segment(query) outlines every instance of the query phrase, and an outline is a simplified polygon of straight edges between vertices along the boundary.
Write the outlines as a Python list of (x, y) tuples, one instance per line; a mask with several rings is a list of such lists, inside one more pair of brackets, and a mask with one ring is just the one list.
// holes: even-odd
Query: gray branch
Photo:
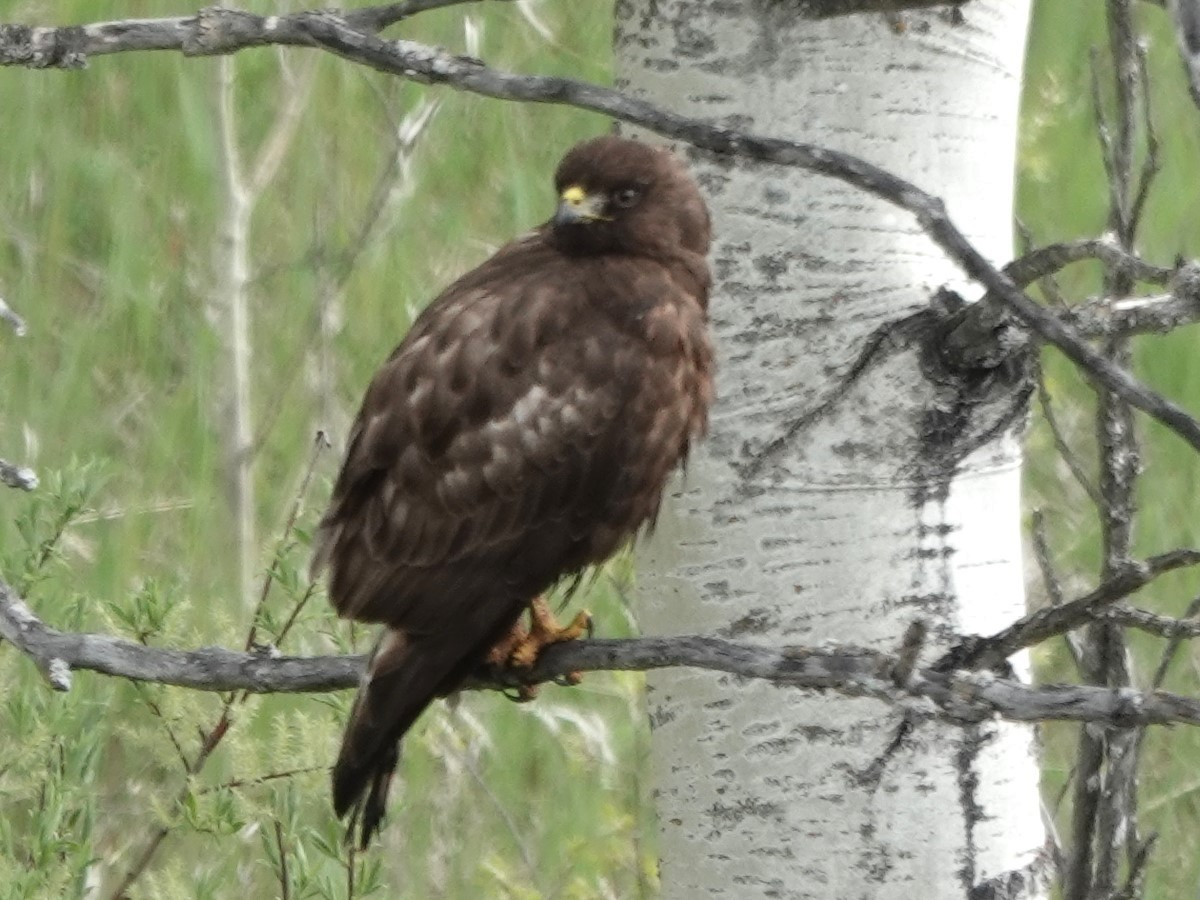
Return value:
[(1169, 617), (1142, 609), (1120, 604), (1112, 608), (1092, 612), (1092, 617), (1113, 622), (1128, 627), (1134, 628), (1159, 637), (1174, 640), (1200, 637), (1200, 620), (1187, 616), (1180, 618)]
[[(1128, 336), (1154, 332), (1163, 333), (1181, 325), (1200, 321), (1200, 293), (1197, 289), (1197, 266), (1191, 265), (1173, 269), (1152, 265), (1104, 237), (1051, 244), (1031, 251), (1004, 266), (1003, 271), (1019, 289), (1046, 279), (1072, 264), (1084, 261), (1099, 261), (1125, 272), (1134, 280), (1159, 285), (1172, 284), (1172, 292), (1164, 298), (1139, 298), (1128, 300), (1104, 298), (1061, 312), (1060, 319), (1086, 338)], [(943, 358), (956, 369), (995, 368), (1025, 343), (1025, 336), (1013, 334), (1010, 315), (999, 299), (988, 293), (978, 302), (962, 307), (945, 329), (940, 348)]]
[(1019, 321), (1088, 372), (1091, 379), (1167, 426), (1200, 451), (1200, 423), (1181, 407), (1153, 391), (1092, 348), (1084, 337), (1029, 297), (977, 250), (947, 216), (942, 201), (907, 181), (854, 156), (805, 143), (751, 134), (695, 120), (597, 85), (561, 77), (516, 75), (492, 69), (475, 59), (458, 56), (409, 40), (388, 41), (371, 32), (372, 22), (362, 17), (381, 8), (344, 14), (327, 11), (266, 17), (213, 7), (187, 18), (110, 22), (58, 28), (0, 25), (0, 64), (39, 67), (80, 67), (89, 56), (133, 50), (176, 49), (188, 55), (220, 54), (263, 45), (300, 45), (318, 47), (348, 60), (396, 76), (424, 83), (444, 85), (498, 99), (567, 105), (607, 115), (711, 152), (804, 169), (838, 179), (910, 212), (930, 238), (972, 278), (981, 284), (997, 305), (1010, 311)]
[(16, 336), (20, 337), (25, 335), (27, 330), (26, 324), (23, 318), (17, 313), (5, 302), (3, 298), (0, 298), (0, 321), (6, 322), (13, 331)]
[(27, 491), (31, 491), (37, 488), (39, 480), (35, 472), (30, 468), (14, 464), (0, 458), (0, 483), (9, 487)]
[(1200, 108), (1200, 0), (1166, 0), (1168, 10), (1171, 16), (1180, 54), (1188, 80), (1189, 88), (1194, 102)]
[(1101, 613), (1103, 609), (1133, 594), (1161, 575), (1181, 568), (1200, 565), (1200, 550), (1178, 549), (1148, 559), (1143, 562), (1129, 562), (1087, 594), (1074, 600), (1037, 610), (989, 637), (969, 639), (945, 654), (934, 665), (935, 669), (946, 671), (965, 669), (989, 669), (1000, 665), (1017, 652), (1090, 622), (1107, 620)]
[[(789, 647), (781, 649), (746, 645), (702, 635), (570, 642), (546, 649), (535, 668), (520, 679), (511, 671), (482, 673), (467, 684), (467, 689), (506, 689), (521, 684), (547, 681), (576, 671), (639, 670), (687, 666), (739, 677), (763, 679), (784, 686), (880, 700), (920, 719), (939, 718), (960, 723), (974, 723), (997, 717), (1018, 721), (1075, 720), (1122, 726), (1182, 723), (1200, 726), (1200, 701), (1168, 693), (1067, 685), (1032, 686), (986, 673), (917, 669), (899, 683), (895, 673), (907, 671), (895, 655), (855, 647)], [(114, 676), (216, 692), (324, 692), (355, 687), (366, 663), (363, 656), (278, 657), (211, 647), (188, 651), (158, 648), (103, 634), (61, 632), (41, 622), (9, 586), (0, 581), (0, 636), (33, 659), (56, 689), (68, 690), (71, 670), (88, 670)]]
[(1081, 303), (1063, 314), (1063, 319), (1080, 333), (1092, 338), (1111, 338), (1155, 333), (1164, 334), (1184, 325), (1193, 324), (1200, 320), (1200, 267), (1190, 264), (1179, 269), (1169, 281), (1170, 292), (1150, 296), (1119, 299), (1099, 298)]
[(1025, 287), (1048, 275), (1054, 274), (1071, 264), (1087, 260), (1101, 261), (1112, 267), (1124, 268), (1134, 280), (1166, 285), (1173, 273), (1172, 269), (1153, 265), (1126, 251), (1110, 240), (1099, 238), (1052, 244), (1034, 250), (1006, 265), (1004, 271), (1018, 287)]

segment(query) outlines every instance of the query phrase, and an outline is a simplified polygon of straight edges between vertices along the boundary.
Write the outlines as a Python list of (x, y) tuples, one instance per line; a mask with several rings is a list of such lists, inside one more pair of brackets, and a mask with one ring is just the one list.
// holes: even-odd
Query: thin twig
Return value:
[[(1062, 585), (1055, 568), (1046, 532), (1044, 516), (1040, 510), (1034, 510), (1031, 520), (1031, 536), (1035, 559), (1038, 565), (1051, 606), (1059, 607), (1066, 601)], [(1063, 636), (1068, 649), (1071, 653), (1078, 670), (1082, 665), (1081, 655), (1084, 651), (1068, 630)]]
[(170, 722), (157, 702), (151, 698), (146, 690), (146, 684), (139, 682), (133, 682), (142, 701), (162, 724), (175, 750), (184, 771), (188, 770), (190, 764), (186, 754)]
[(377, 7), (365, 8), (347, 12), (345, 16), (348, 24), (369, 31), (378, 31), (422, 12), (476, 1), (474, 0), (403, 0)]
[(1141, 87), (1139, 93), (1143, 118), (1142, 126), (1146, 144), (1146, 148), (1136, 194), (1131, 207), (1129, 229), (1131, 246), (1140, 226), (1145, 205), (1156, 177), (1160, 171), (1159, 142), (1154, 120), (1146, 51), (1144, 44), (1137, 43), (1134, 50), (1136, 57), (1137, 80)]
[[(1164, 616), (1141, 609), (1121, 604), (1093, 613), (1096, 618), (1105, 619), (1167, 639), (1179, 639), (1200, 637), (1200, 622), (1194, 618), (1200, 611), (1200, 597), (1196, 597), (1189, 606), (1188, 610), (1182, 618)], [(1151, 683), (1155, 689), (1161, 686), (1160, 670), (1165, 677), (1165, 663), (1169, 665), (1168, 655), (1165, 651)]]
[[(1152, 688), (1158, 690), (1164, 683), (1168, 670), (1185, 638), (1200, 635), (1200, 622), (1194, 621), (1200, 613), (1200, 596), (1196, 596), (1189, 604), (1182, 618), (1177, 620), (1170, 620), (1167, 629), (1169, 640), (1156, 668), (1151, 682)], [(1144, 628), (1145, 624), (1153, 620), (1149, 618), (1149, 614), (1145, 614), (1140, 622), (1128, 622), (1135, 627)], [(1164, 619), (1167, 617), (1155, 617), (1155, 619)]]
[(1180, 568), (1200, 565), (1200, 550), (1180, 549), (1149, 558), (1143, 562), (1127, 564), (1084, 596), (1058, 606), (1044, 608), (1028, 615), (991, 636), (974, 640), (949, 651), (933, 665), (935, 670), (970, 669), (988, 669), (999, 665), (1015, 653), (1091, 621), (1097, 610), (1131, 595), (1161, 575)]
[(279, 819), (275, 818), (273, 823), (277, 852), (279, 860), (279, 869), (278, 873), (280, 886), (280, 900), (290, 900), (290, 878), (288, 868), (286, 847), (283, 836), (283, 830)]
[(236, 790), (256, 786), (278, 780), (289, 779), (299, 775), (328, 772), (329, 766), (310, 766), (278, 772), (246, 779), (233, 779), (220, 784), (197, 789), (196, 794), (200, 795), (227, 790)]
[[(192, 789), (191, 779), (199, 773), (228, 733), (233, 723), (233, 707), (246, 703), (251, 693), (247, 687), (240, 691), (230, 690), (225, 698), (215, 724), (206, 731), (201, 729), (201, 744), (194, 758), (189, 762), (185, 759), (185, 780), (175, 800), (176, 807), (185, 801)], [(169, 821), (155, 826), (144, 849), (133, 866), (127, 870), (117, 890), (112, 896), (113, 900), (123, 897), (128, 890), (145, 872), (172, 826)], [(323, 432), (317, 431), (309, 462), (298, 489), (278, 545), (277, 558), (294, 528), (320, 452), (328, 443)], [(265, 575), (259, 603), (252, 617), (245, 644), (248, 651), (254, 648), (259, 618), (269, 596), (269, 589), (274, 577), (274, 567)], [(297, 602), (277, 642), (282, 640), (282, 634), (295, 620), (299, 611), (307, 602), (312, 593), (311, 584), (301, 599)], [(4, 591), (5, 585), (0, 581), (0, 635), (3, 635)]]
[(1200, 275), (1195, 266), (1189, 264), (1176, 273), (1171, 292), (1159, 295), (1114, 299), (1109, 295), (1083, 301), (1061, 315), (1064, 322), (1088, 338), (1106, 338), (1129, 337), (1148, 334), (1166, 334), (1182, 326), (1200, 321), (1200, 297), (1198, 279)]
[[(1037, 283), (1049, 305), (1060, 310), (1066, 309), (1069, 305), (1053, 273), (1047, 273), (1038, 279)], [(1025, 255), (1033, 251), (1032, 233), (1019, 217), (1014, 221), (1018, 237), (1021, 243), (1021, 254)]]
[(1059, 455), (1076, 481), (1095, 505), (1099, 506), (1102, 502), (1099, 490), (1084, 470), (1082, 462), (1069, 444), (1055, 414), (1052, 397), (1045, 383), (1044, 370), (1039, 366), (1036, 380), (1037, 394), (1044, 419), (1050, 431), (1053, 443)]
[(1127, 877), (1124, 885), (1121, 890), (1112, 895), (1112, 900), (1138, 900), (1144, 896), (1147, 867), (1150, 856), (1158, 841), (1158, 832), (1153, 832), (1145, 841), (1138, 844), (1131, 860)]
[(1174, 269), (1151, 264), (1106, 238), (1097, 238), (1051, 244), (1033, 250), (1005, 265), (1004, 271), (1018, 287), (1025, 287), (1074, 263), (1087, 260), (1099, 260), (1111, 266), (1125, 267), (1135, 280), (1163, 286), (1171, 280)]
[[(309, 458), (272, 557), (272, 563), (262, 582), (258, 601), (251, 617), (251, 626), (247, 634), (245, 649), (248, 651), (254, 648), (257, 639), (259, 623), (268, 600), (272, 586), (278, 576), (279, 566), (292, 535), (320, 455), (322, 451), (331, 445), (324, 431), (318, 430), (315, 434)], [(293, 610), (293, 618), (288, 621), (289, 628), (296, 614)], [(308, 602), (306, 596), (303, 602)]]
[[(1073, 816), (1073, 843), (1064, 890), (1065, 900), (1084, 900), (1093, 896), (1108, 897), (1117, 889), (1123, 848), (1129, 856), (1138, 844), (1137, 786), (1138, 731), (1080, 728), (1079, 772)], [(1093, 59), (1094, 100), (1100, 141), (1106, 161), (1110, 199), (1108, 220), (1122, 249), (1132, 255), (1136, 233), (1133, 193), (1134, 147), (1139, 116), (1138, 54), (1131, 0), (1109, 0), (1106, 4), (1110, 54), (1113, 62), (1115, 110), (1108, 120), (1100, 99), (1098, 67)], [(1142, 462), (1132, 409), (1122, 397), (1107, 389), (1098, 390), (1096, 430), (1099, 453), (1099, 484), (1102, 501), (1098, 507), (1102, 537), (1101, 578), (1110, 579), (1129, 568), (1136, 514), (1136, 485)], [(1110, 621), (1095, 623), (1084, 630), (1084, 642), (1095, 650), (1086, 656), (1083, 677), (1091, 683), (1123, 688), (1131, 684), (1127, 641), (1122, 627)], [(1104, 287), (1109, 296), (1127, 296), (1136, 278), (1122, 261), (1107, 260)], [(1104, 340), (1102, 353), (1116, 365), (1126, 368), (1133, 362), (1130, 339), (1120, 336)]]

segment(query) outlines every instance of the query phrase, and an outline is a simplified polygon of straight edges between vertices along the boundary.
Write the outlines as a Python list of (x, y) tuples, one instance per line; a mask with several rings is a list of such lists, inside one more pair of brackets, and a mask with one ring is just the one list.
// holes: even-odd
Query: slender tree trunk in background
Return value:
[[(935, 377), (908, 330), (885, 341), (864, 375), (812, 423), (791, 428), (803, 414), (829, 398), (877, 328), (926, 308), (939, 285), (963, 285), (962, 276), (920, 232), (910, 217), (842, 184), (794, 170), (695, 159), (715, 220), (713, 319), (721, 365), (712, 428), (639, 564), (642, 622), (647, 633), (715, 633), (777, 646), (826, 640), (893, 648), (914, 618), (927, 620), (937, 649), (956, 633), (989, 632), (1024, 613), (1019, 507), (1020, 455), (1012, 402), (976, 406)], [(899, 718), (879, 702), (809, 696), (695, 671), (672, 671), (649, 681), (664, 896), (883, 898), (1046, 897), (1027, 871), (1044, 847), (1032, 729), (988, 724), (974, 729), (924, 722), (895, 745)], [(800, 19), (795, 3), (692, 0), (620, 0), (616, 41), (618, 84), (672, 110), (760, 133), (804, 140), (857, 154), (938, 194), (970, 237), (997, 263), (1011, 258), (1012, 193), (1019, 89), (1028, 8), (1021, 0), (982, 0), (963, 7), (964, 22), (942, 11), (906, 15), (904, 29), (875, 13), (817, 21)]]
[(223, 380), (219, 402), (225, 435), (226, 491), (234, 525), (233, 538), (236, 544), (239, 593), (249, 608), (252, 602), (257, 543), (255, 531), (254, 455), (250, 394), (251, 336), (248, 304), (250, 219), (254, 208), (244, 177), (237, 134), (234, 95), (235, 83), (235, 59), (227, 56), (217, 61), (217, 128), (220, 139), (222, 173), (224, 180), (224, 210), (218, 242), (216, 288), (214, 301), (223, 356)]

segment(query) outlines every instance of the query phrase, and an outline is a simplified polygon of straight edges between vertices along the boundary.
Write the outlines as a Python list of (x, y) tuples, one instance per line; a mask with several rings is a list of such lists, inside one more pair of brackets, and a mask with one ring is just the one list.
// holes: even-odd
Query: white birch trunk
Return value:
[[(927, 423), (934, 396), (913, 348), (894, 353), (752, 475), (743, 468), (794, 419), (826, 397), (875, 328), (926, 307), (940, 284), (963, 285), (961, 273), (920, 233), (912, 218), (843, 184), (792, 169), (695, 160), (714, 214), (716, 283), (711, 308), (719, 355), (718, 402), (711, 430), (638, 566), (643, 626), (648, 633), (713, 633), (775, 645), (835, 642), (892, 647), (913, 618), (928, 619), (937, 648), (954, 633), (991, 631), (1024, 613), (1019, 507), (1020, 449), (1013, 436), (991, 441), (953, 468), (937, 451)], [(899, 718), (881, 703), (803, 694), (700, 672), (676, 671), (651, 678), (650, 699), (665, 897), (961, 898), (1046, 896), (1040, 886), (1019, 887), (1003, 875), (1033, 864), (1043, 845), (1033, 733), (1028, 727), (923, 725), (885, 759)], [(875, 14), (817, 21), (801, 19), (790, 1), (620, 0), (616, 47), (619, 86), (682, 113), (760, 133), (809, 141), (862, 156), (942, 196), (956, 222), (997, 263), (1010, 259), (1018, 96), (1028, 8), (1025, 0), (978, 0), (964, 7), (961, 25), (942, 12), (910, 14), (902, 32)]]

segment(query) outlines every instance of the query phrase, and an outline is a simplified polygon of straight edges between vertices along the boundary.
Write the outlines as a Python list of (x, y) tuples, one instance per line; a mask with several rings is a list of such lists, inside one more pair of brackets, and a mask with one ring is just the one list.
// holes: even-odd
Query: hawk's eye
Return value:
[(641, 197), (641, 190), (635, 187), (626, 187), (615, 192), (612, 198), (613, 204), (619, 208), (629, 208), (636, 204)]

